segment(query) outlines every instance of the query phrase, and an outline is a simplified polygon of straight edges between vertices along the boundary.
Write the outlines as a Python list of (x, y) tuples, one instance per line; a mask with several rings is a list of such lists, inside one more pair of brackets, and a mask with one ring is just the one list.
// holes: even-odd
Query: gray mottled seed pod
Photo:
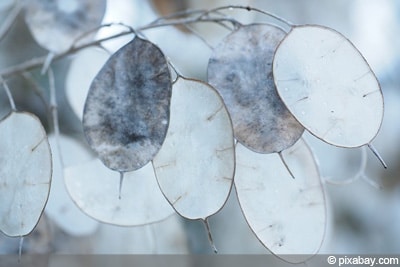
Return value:
[(85, 135), (90, 145), (105, 165), (111, 169), (122, 172), (132, 171), (140, 168), (153, 159), (160, 148), (165, 138), (169, 122), (171, 90), (172, 90), (171, 77), (167, 61), (161, 50), (150, 42), (135, 36), (135, 39), (116, 52), (106, 63), (92, 82), (85, 104), (83, 118), (83, 127)]
[(208, 80), (219, 92), (223, 98), (232, 119), (236, 139), (248, 148), (256, 152), (263, 153), (280, 152), (294, 144), (301, 136), (304, 129), (296, 120), (282, 102), (277, 93), (272, 74), (272, 62), (276, 48), (285, 35), (284, 31), (272, 25), (260, 24), (254, 24), (241, 27), (227, 36), (214, 50), (208, 65)]

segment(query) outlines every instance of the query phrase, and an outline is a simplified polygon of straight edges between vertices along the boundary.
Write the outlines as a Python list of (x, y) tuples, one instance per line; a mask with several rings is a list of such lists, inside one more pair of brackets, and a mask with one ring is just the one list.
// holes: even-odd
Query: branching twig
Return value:
[[(201, 14), (200, 16), (192, 17), (185, 17), (180, 19), (176, 19), (156, 20), (144, 26), (138, 28), (134, 30), (134, 31), (138, 32), (161, 27), (180, 25), (187, 25), (195, 23), (204, 22), (213, 22), (219, 24), (228, 22), (234, 25), (240, 24), (239, 22), (231, 18), (223, 17), (207, 17), (203, 14), (208, 14), (209, 12), (192, 11), (194, 12), (189, 12), (189, 14)], [(104, 42), (134, 33), (131, 28), (127, 31), (125, 31), (103, 38), (75, 46), (72, 46), (71, 48), (64, 52), (57, 54), (56, 53), (52, 59), (52, 63), (53, 62), (60, 59), (77, 52), (88, 47), (96, 46), (100, 46)], [(40, 67), (46, 62), (47, 56), (41, 56), (4, 69), (0, 71), (0, 76), (5, 78)], [(99, 28), (117, 24), (107, 24)], [(174, 16), (172, 15), (169, 17), (174, 18)], [(161, 24), (160, 21), (164, 21)]]
[(265, 11), (260, 9), (249, 6), (235, 5), (227, 5), (229, 6), (216, 7), (218, 8), (211, 9), (207, 12), (210, 13), (218, 12), (222, 10), (227, 10), (240, 9), (250, 11), (254, 11), (268, 16), (274, 19), (291, 27), (295, 26), (294, 25), (294, 24), (283, 18), (270, 12)]
[[(0, 72), (0, 76), (7, 77), (15, 75), (22, 72), (28, 71), (41, 66), (44, 64), (48, 56), (46, 55), (29, 60), (11, 67), (4, 69)], [(53, 62), (60, 59), (77, 52), (85, 48), (93, 46), (99, 46), (103, 42), (127, 35), (132, 33), (130, 32), (122, 32), (117, 34), (97, 40), (75, 47), (73, 47), (66, 51), (62, 53), (54, 55)]]
[(17, 110), (16, 107), (15, 103), (10, 90), (5, 80), (0, 76), (0, 81), (2, 84), (6, 93), (8, 98), (9, 98), (9, 101), (12, 111), (16, 111)]

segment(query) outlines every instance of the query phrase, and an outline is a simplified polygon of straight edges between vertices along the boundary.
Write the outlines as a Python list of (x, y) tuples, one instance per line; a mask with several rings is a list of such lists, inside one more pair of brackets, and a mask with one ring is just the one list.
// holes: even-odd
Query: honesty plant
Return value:
[[(82, 111), (82, 125), (84, 136), (95, 157), (67, 166), (61, 165), (67, 191), (78, 208), (100, 222), (124, 226), (134, 226), (157, 222), (176, 212), (185, 218), (204, 221), (212, 243), (208, 218), (222, 209), (234, 184), (243, 214), (249, 226), (261, 243), (273, 253), (288, 261), (303, 262), (318, 251), (324, 239), (327, 218), (324, 188), (313, 153), (302, 137), (305, 130), (329, 144), (347, 148), (367, 145), (385, 166), (383, 161), (371, 143), (378, 132), (383, 118), (383, 98), (379, 83), (365, 59), (349, 40), (335, 30), (317, 25), (294, 25), (276, 16), (252, 7), (232, 6), (172, 14), (135, 29), (125, 25), (126, 31), (100, 39), (92, 39), (99, 28), (112, 25), (100, 25), (105, 9), (105, 1), (56, 1), (34, 0), (19, 3), (34, 39), (49, 51), (48, 55), (0, 71), (4, 87), (10, 100), (11, 112), (0, 121), (0, 230), (11, 237), (28, 235), (37, 223), (46, 203), (51, 183), (52, 159), (63, 151), (51, 154), (46, 132), (33, 114), (17, 111), (6, 79), (42, 66), (42, 72), (52, 77), (51, 63), (68, 55), (84, 51), (121, 36), (130, 35), (133, 39), (116, 51), (98, 57), (101, 65), (89, 70), (92, 81), (86, 81), (86, 99), (74, 109)], [(159, 47), (146, 37), (146, 30), (165, 26), (198, 24), (208, 22), (227, 29), (227, 34), (212, 50), (207, 69), (207, 82), (183, 76)], [(262, 22), (245, 25), (223, 13), (231, 8), (262, 13), (282, 26)], [(50, 83), (50, 112), (53, 118), (55, 139), (59, 138), (54, 82)], [(68, 77), (68, 88), (72, 87), (71, 79), (80, 73), (76, 71)], [(300, 254), (296, 260), (288, 259), (284, 254)], [(78, 65), (91, 64), (82, 60)]]

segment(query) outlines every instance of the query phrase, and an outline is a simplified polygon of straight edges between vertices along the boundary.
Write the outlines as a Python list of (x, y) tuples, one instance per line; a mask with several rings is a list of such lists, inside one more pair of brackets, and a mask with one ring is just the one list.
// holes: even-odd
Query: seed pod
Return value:
[(305, 142), (301, 138), (291, 147), (283, 151), (282, 155), (296, 178), (291, 180), (291, 175), (277, 154), (261, 154), (252, 152), (239, 143), (236, 147), (237, 165), (234, 182), (240, 206), (248, 224), (261, 243), (273, 253), (287, 261), (295, 263), (304, 262), (318, 252), (325, 237), (326, 219), (326, 205), (323, 187), (315, 160), (311, 151)]
[(273, 71), (274, 79), (279, 95), (289, 110), (303, 126), (315, 136), (332, 145), (343, 147), (358, 147), (370, 143), (380, 129), (383, 117), (383, 98), (379, 83), (370, 67), (359, 51), (355, 48), (353, 44), (341, 34), (332, 29), (316, 25), (295, 26), (280, 44), (276, 51), (273, 63)]
[(52, 163), (50, 147), (47, 138), (46, 133), (38, 118), (32, 114), (23, 112), (12, 112), (0, 122), (0, 219), (0, 230), (8, 236), (17, 237), (29, 234), (37, 224), (42, 213), (48, 198), (50, 187), (52, 171)]
[[(104, 15), (106, 7), (106, 0), (59, 0), (55, 1), (41, 0), (29, 0), (24, 2), (25, 16), (26, 23), (34, 38), (38, 44), (52, 52), (57, 53), (63, 52), (71, 47), (78, 38), (83, 37), (89, 38), (94, 34), (83, 36), (84, 34), (92, 30), (100, 25)], [(86, 38), (78, 40), (81, 41)]]
[(160, 188), (170, 203), (179, 214), (186, 218), (193, 219), (205, 219), (220, 210), (224, 205), (232, 187), (234, 171), (234, 142), (231, 121), (221, 98), (213, 88), (203, 82), (181, 78), (174, 84), (171, 105), (171, 120), (166, 140), (160, 151), (153, 161), (155, 171)]
[(151, 161), (160, 148), (165, 138), (169, 122), (169, 114), (171, 91), (171, 78), (166, 58), (157, 46), (136, 36), (132, 41), (116, 52), (105, 64), (91, 84), (85, 104), (83, 118), (83, 129), (89, 144), (106, 166), (113, 170), (123, 172), (137, 170)]
[(242, 27), (228, 35), (214, 50), (208, 65), (208, 82), (217, 89), (222, 96), (232, 119), (236, 139), (251, 150), (261, 153), (267, 153), (280, 152), (294, 144), (302, 135), (304, 128), (298, 123), (279, 98), (274, 84), (272, 72), (272, 61), (276, 48), (285, 35), (284, 31), (272, 25), (255, 24)]

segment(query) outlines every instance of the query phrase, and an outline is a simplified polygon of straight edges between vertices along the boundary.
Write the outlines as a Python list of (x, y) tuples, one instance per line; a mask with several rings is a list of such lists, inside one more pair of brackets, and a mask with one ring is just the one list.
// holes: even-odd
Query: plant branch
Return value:
[[(67, 56), (75, 53), (83, 49), (94, 46), (100, 46), (104, 42), (131, 34), (135, 34), (138, 32), (161, 27), (181, 25), (188, 25), (203, 22), (210, 22), (225, 26), (225, 23), (231, 23), (235, 28), (241, 25), (237, 20), (228, 17), (219, 11), (233, 9), (244, 9), (250, 11), (254, 11), (261, 12), (289, 25), (292, 25), (275, 15), (265, 12), (255, 8), (230, 5), (209, 10), (200, 10), (182, 11), (163, 17), (161, 17), (146, 25), (135, 29), (130, 28), (126, 31), (121, 32), (107, 37), (82, 44), (74, 45), (69, 49), (64, 52), (54, 55), (52, 62), (56, 61)], [(0, 71), (0, 76), (5, 78), (43, 66), (48, 58), (48, 56), (41, 56), (4, 69)], [(112, 26), (121, 24), (115, 23), (108, 24), (102, 25), (99, 28)]]
[(12, 110), (15, 111), (17, 110), (16, 107), (14, 100), (12, 96), (11, 91), (8, 86), (5, 80), (0, 76), (0, 81), (3, 86), (4, 89), (6, 93), (9, 100), (10, 105)]
[[(48, 56), (46, 55), (40, 57), (34, 58), (8, 68), (4, 69), (0, 72), (0, 76), (5, 77), (13, 76), (22, 72), (28, 71), (41, 66), (45, 63)], [(106, 41), (130, 34), (131, 34), (130, 30), (129, 32), (123, 32), (113, 35), (97, 40), (74, 47), (73, 47), (62, 53), (54, 55), (53, 62), (60, 59), (77, 52), (85, 48), (93, 46), (97, 46)]]

